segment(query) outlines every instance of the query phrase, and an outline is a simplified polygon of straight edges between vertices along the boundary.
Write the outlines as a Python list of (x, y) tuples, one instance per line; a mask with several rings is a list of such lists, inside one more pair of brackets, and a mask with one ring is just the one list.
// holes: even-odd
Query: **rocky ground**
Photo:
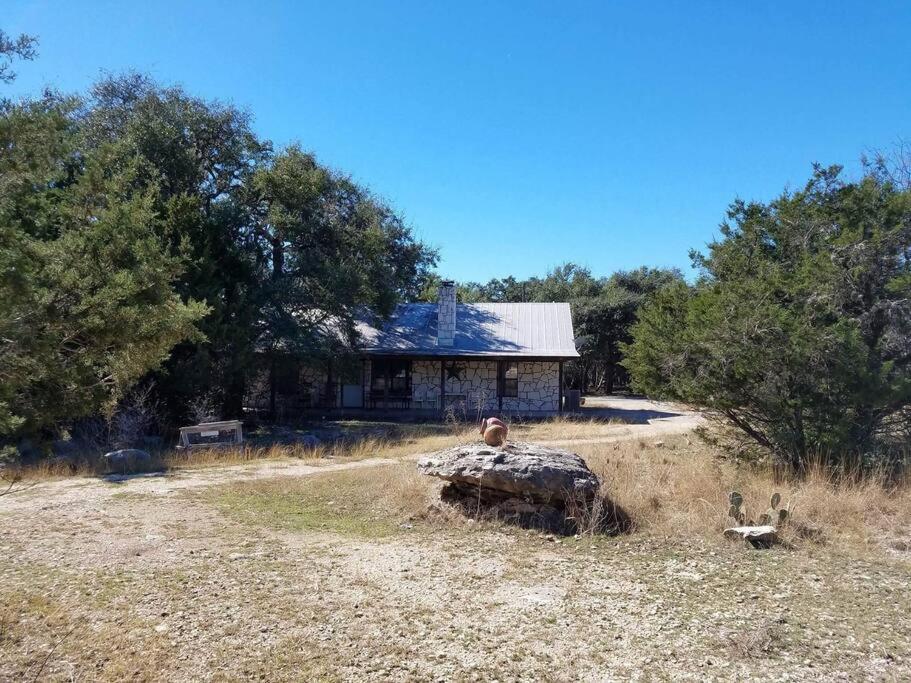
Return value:
[(907, 680), (911, 675), (911, 600), (908, 596), (909, 563), (904, 555), (835, 553), (825, 546), (757, 552), (721, 541), (658, 538), (642, 533), (613, 538), (559, 538), (531, 531), (479, 524), (450, 525), (370, 505), (358, 506), (357, 496), (383, 477), (414, 472), (413, 462), (361, 461), (328, 469), (269, 463), (115, 482), (85, 478), (46, 483), (0, 500), (0, 679), (6, 680), (587, 680), (745, 680)]

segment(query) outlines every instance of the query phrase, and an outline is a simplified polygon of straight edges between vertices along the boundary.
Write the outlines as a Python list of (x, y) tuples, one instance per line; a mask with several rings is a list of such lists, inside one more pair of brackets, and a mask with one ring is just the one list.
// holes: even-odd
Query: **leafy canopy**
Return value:
[(26, 34), (22, 34), (15, 38), (13, 38), (0, 29), (0, 83), (10, 83), (15, 80), (16, 75), (12, 68), (13, 59), (32, 60), (37, 56), (37, 38)]
[(109, 149), (81, 150), (73, 114), (76, 101), (49, 96), (39, 101), (0, 105), (0, 168), (0, 432), (39, 432), (67, 419), (89, 415), (113, 405), (140, 377), (163, 361), (176, 342), (194, 335), (193, 323), (204, 315), (206, 308), (201, 302), (181, 300), (171, 286), (183, 269), (182, 258), (165, 253), (161, 241), (164, 227), (154, 210), (154, 187), (142, 192), (133, 191), (134, 168), (112, 169)]
[(751, 439), (769, 448), (797, 469), (813, 457), (837, 458), (877, 451), (907, 433), (911, 395), (911, 192), (872, 166), (858, 182), (843, 182), (839, 167), (819, 168), (801, 192), (787, 192), (768, 204), (734, 201), (721, 231), (721, 239), (711, 243), (707, 254), (692, 254), (702, 274), (694, 288), (681, 283), (660, 292), (641, 312), (625, 362), (639, 391), (709, 407)]
[(48, 433), (77, 419), (110, 409), (134, 384), (154, 380), (157, 397), (175, 419), (185, 419), (187, 404), (201, 396), (216, 398), (222, 415), (239, 415), (247, 388), (259, 371), (255, 360), (278, 353), (312, 360), (330, 357), (354, 344), (355, 321), (365, 308), (387, 314), (402, 297), (413, 295), (436, 256), (387, 205), (345, 176), (326, 168), (295, 145), (278, 153), (252, 132), (250, 115), (233, 107), (197, 98), (178, 88), (160, 86), (140, 74), (101, 79), (84, 97), (53, 95), (0, 106), (0, 275), (0, 434)]

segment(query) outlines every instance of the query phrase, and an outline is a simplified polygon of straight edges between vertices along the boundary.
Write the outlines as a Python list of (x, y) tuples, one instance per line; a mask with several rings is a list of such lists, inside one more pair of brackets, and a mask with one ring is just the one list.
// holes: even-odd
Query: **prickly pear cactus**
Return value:
[(781, 500), (781, 495), (776, 492), (771, 496), (770, 503), (770, 507), (766, 514), (769, 516), (770, 520), (774, 520), (776, 524), (782, 524), (787, 521), (789, 514), (789, 510), (786, 508), (779, 509), (778, 506)]
[[(781, 497), (780, 493), (774, 492), (770, 499), (770, 506), (767, 511), (760, 515), (757, 522), (759, 526), (780, 525), (786, 522), (789, 516), (789, 510), (786, 508), (777, 508), (781, 501)], [(732, 518), (740, 525), (755, 526), (754, 520), (748, 518), (743, 496), (738, 491), (732, 491), (729, 495), (729, 500), (730, 506), (728, 512), (729, 516)]]
[(729, 495), (729, 499), (730, 507), (728, 513), (737, 523), (743, 525), (745, 518), (745, 511), (743, 508), (743, 498), (741, 494), (733, 490)]

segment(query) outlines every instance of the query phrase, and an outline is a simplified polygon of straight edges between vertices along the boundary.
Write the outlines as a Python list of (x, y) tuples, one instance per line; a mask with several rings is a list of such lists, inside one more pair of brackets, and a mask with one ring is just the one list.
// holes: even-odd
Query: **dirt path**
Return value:
[(609, 397), (588, 397), (580, 415), (582, 421), (591, 420), (595, 424), (600, 420), (617, 422), (606, 429), (602, 429), (596, 436), (588, 437), (577, 434), (571, 438), (535, 440), (539, 443), (555, 445), (577, 444), (612, 443), (621, 441), (657, 438), (690, 432), (700, 426), (706, 424), (706, 419), (697, 411), (685, 406), (635, 397), (613, 396)]
[(678, 417), (652, 420), (646, 424), (634, 425), (618, 425), (615, 433), (605, 434), (590, 438), (577, 438), (536, 440), (536, 443), (547, 445), (561, 445), (611, 443), (641, 439), (651, 439), (687, 433), (706, 423), (703, 417), (694, 414)]
[(183, 469), (165, 473), (159, 472), (139, 475), (96, 477), (74, 477), (60, 480), (41, 482), (0, 499), (0, 511), (29, 509), (35, 506), (36, 499), (48, 499), (52, 505), (60, 505), (92, 498), (103, 499), (125, 493), (136, 494), (165, 495), (183, 491), (227, 484), (234, 482), (285, 477), (300, 477), (346, 470), (387, 466), (399, 462), (399, 458), (373, 458), (363, 460), (316, 465), (305, 464), (291, 459), (268, 460), (247, 464), (224, 466), (214, 466), (196, 469)]

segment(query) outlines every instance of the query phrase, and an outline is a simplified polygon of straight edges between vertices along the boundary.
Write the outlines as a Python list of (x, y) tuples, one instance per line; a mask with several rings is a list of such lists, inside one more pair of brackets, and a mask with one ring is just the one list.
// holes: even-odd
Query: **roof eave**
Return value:
[(552, 350), (542, 351), (529, 350), (520, 352), (504, 350), (476, 351), (472, 350), (446, 349), (393, 349), (370, 348), (362, 350), (362, 355), (369, 356), (373, 355), (392, 356), (449, 357), (482, 358), (547, 358), (556, 360), (561, 359), (565, 360), (579, 358), (580, 354), (576, 351), (556, 351)]

